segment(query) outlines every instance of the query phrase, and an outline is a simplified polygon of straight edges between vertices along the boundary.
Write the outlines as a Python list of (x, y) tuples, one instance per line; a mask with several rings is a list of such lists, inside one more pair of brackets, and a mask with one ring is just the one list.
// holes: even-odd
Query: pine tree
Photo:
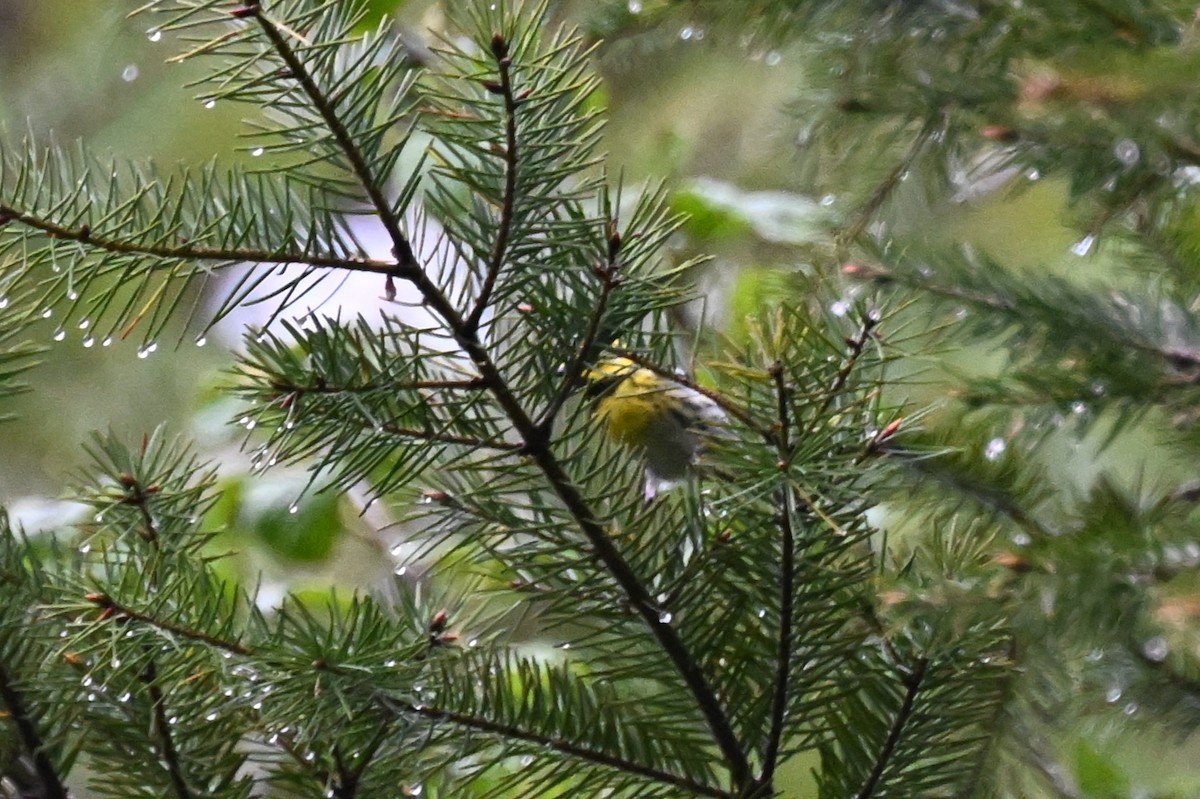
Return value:
[[(420, 535), (413, 564), (428, 572), (382, 596), (297, 596), (272, 604), (231, 577), (211, 523), (219, 469), (161, 428), (136, 442), (98, 433), (70, 495), (90, 508), (87, 522), (52, 539), (3, 524), (0, 697), (6, 716), (3, 791), (13, 796), (771, 796), (791, 793), (780, 767), (812, 762), (820, 797), (1118, 795), (1129, 779), (1073, 727), (1101, 717), (1076, 692), (1169, 708), (1186, 724), (1194, 691), (1187, 580), (1196, 566), (1193, 485), (1151, 486), (1107, 476), (1072, 496), (1045, 452), (1064, 436), (1116, 438), (1139, 425), (1168, 429), (1187, 463), (1195, 405), (1190, 146), (1189, 9), (1163, 4), (1108, 2), (1025, 8), (1021, 4), (752, 2), (731, 22), (728, 3), (683, 3), (696, 24), (753, 25), (752, 35), (809, 47), (815, 63), (839, 65), (805, 89), (799, 109), (813, 192), (841, 195), (832, 235), (810, 248), (824, 269), (790, 276), (740, 332), (692, 339), (669, 324), (700, 262), (670, 263), (663, 250), (682, 225), (665, 188), (633, 189), (610, 177), (597, 145), (603, 117), (584, 39), (551, 23), (546, 7), (464, 3), (428, 70), (411, 58), (386, 24), (365, 30), (358, 4), (302, 0), (157, 0), (136, 12), (206, 70), (201, 98), (267, 111), (248, 146), (270, 160), (269, 171), (210, 164), (174, 172), (54, 143), (6, 144), (0, 166), (0, 388), (7, 393), (35, 351), (20, 336), (48, 308), (104, 337), (138, 336), (153, 349), (200, 290), (223, 292), (209, 325), (244, 303), (269, 303), (276, 313), (268, 328), (251, 330), (232, 370), (259, 467), (306, 467), (314, 493), (365, 490)], [(966, 190), (1035, 175), (1069, 177), (1090, 250), (1102, 243), (1154, 278), (1152, 292), (1012, 272), (990, 255), (920, 237), (912, 221)], [(709, 396), (730, 419), (702, 474), (647, 504), (637, 455), (604, 437), (583, 391), (590, 366), (618, 354)], [(958, 375), (951, 407), (923, 405), (921, 364), (965, 328), (984, 341), (1003, 333), (1008, 369)], [(370, 274), (386, 297), (413, 288), (431, 320), (350, 318), (307, 311), (308, 296), (350, 272)], [(598, 19), (610, 35), (673, 18), (681, 3), (613, 4)], [(350, 222), (361, 216), (384, 232), (392, 257), (369, 258)], [(1125, 60), (1102, 79), (1064, 61), (1115, 48)], [(1162, 73), (1126, 84), (1115, 79), (1133, 66)]]

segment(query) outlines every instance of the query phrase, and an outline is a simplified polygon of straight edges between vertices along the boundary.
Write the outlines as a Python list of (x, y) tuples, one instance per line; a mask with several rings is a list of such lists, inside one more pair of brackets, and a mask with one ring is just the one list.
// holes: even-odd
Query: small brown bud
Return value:
[(247, 18), (257, 16), (260, 10), (257, 0), (249, 0), (243, 4), (233, 9), (229, 12), (232, 17), (239, 19)]
[(438, 611), (433, 617), (429, 624), (429, 631), (432, 633), (443, 633), (448, 623), (448, 612), (444, 609)]
[(1020, 136), (1018, 130), (1001, 125), (991, 124), (985, 126), (979, 131), (984, 138), (1005, 143), (1010, 143), (1019, 140)]
[(137, 481), (135, 477), (128, 473), (122, 473), (118, 476), (118, 480), (121, 485), (126, 488), (132, 488), (137, 485)]
[(488, 92), (496, 95), (500, 95), (504, 94), (504, 88), (502, 84), (498, 82), (487, 80), (485, 80), (480, 82)]
[(507, 59), (509, 52), (509, 46), (503, 35), (499, 32), (494, 32), (491, 41), (491, 49), (494, 56), (499, 60)]
[(91, 234), (91, 229), (89, 225), (83, 223), (79, 229), (77, 235), (81, 242), (86, 242), (90, 240)]

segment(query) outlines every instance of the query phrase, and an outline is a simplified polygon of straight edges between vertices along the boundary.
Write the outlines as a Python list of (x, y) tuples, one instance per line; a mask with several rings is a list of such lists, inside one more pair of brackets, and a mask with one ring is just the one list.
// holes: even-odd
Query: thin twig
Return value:
[(532, 731), (482, 718), (429, 706), (417, 706), (379, 695), (376, 700), (387, 709), (399, 715), (414, 715), (437, 721), (446, 721), (467, 728), (504, 737), (508, 739), (523, 741), (588, 762), (613, 768), (686, 790), (697, 796), (710, 797), (714, 799), (732, 799), (734, 795), (722, 789), (697, 782), (687, 777), (653, 768), (606, 753), (593, 750), (569, 742), (557, 737), (542, 735)]
[(516, 114), (518, 103), (513, 90), (510, 58), (507, 41), (498, 33), (493, 37), (491, 51), (496, 60), (500, 80), (494, 87), (502, 96), (504, 108), (504, 125), (505, 145), (503, 154), (504, 168), (504, 186), (499, 219), (483, 282), (473, 308), (465, 319), (466, 331), (476, 332), (488, 307), (506, 256), (513, 229), (517, 196), (518, 168), (519, 161)]
[(595, 270), (602, 282), (600, 291), (584, 332), (570, 363), (566, 366), (559, 390), (549, 404), (539, 423), (543, 430), (549, 431), (561, 409), (578, 385), (584, 368), (596, 345), (612, 293), (619, 284), (619, 258), (621, 238), (616, 228), (617, 220), (609, 219), (608, 256), (603, 266), (597, 266)]
[(171, 733), (171, 725), (168, 719), (165, 704), (165, 697), (157, 681), (157, 670), (153, 660), (146, 667), (141, 678), (148, 688), (154, 715), (154, 733), (158, 739), (158, 753), (167, 770), (175, 796), (179, 799), (192, 799), (193, 795), (183, 775), (182, 764)]
[(851, 242), (862, 234), (873, 218), (902, 180), (904, 176), (920, 156), (939, 125), (944, 125), (938, 117), (930, 117), (916, 135), (900, 160), (884, 177), (864, 203), (855, 210), (849, 222), (842, 228), (837, 237), (840, 245)]
[(387, 273), (400, 278), (408, 279), (422, 271), (416, 260), (411, 244), (402, 230), (381, 182), (377, 180), (363, 152), (342, 120), (334, 99), (326, 94), (295, 50), (288, 38), (280, 28), (261, 8), (257, 1), (245, 3), (246, 15), (256, 20), (278, 54), (333, 136), (339, 150), (346, 156), (352, 172), (367, 196), (369, 203), (389, 236), (397, 263)]
[(12, 676), (0, 661), (0, 699), (9, 717), (13, 722), (22, 749), (31, 760), (39, 782), (40, 795), (47, 799), (69, 799), (69, 794), (60, 777), (50, 756), (51, 744), (44, 740), (22, 694), (16, 687)]
[(238, 655), (247, 656), (251, 654), (250, 650), (238, 642), (229, 640), (164, 619), (160, 619), (135, 610), (118, 602), (105, 594), (93, 593), (86, 596), (87, 601), (108, 612), (110, 616), (116, 620), (129, 620), (139, 622), (158, 630), (170, 633), (179, 637)]
[(266, 264), (293, 264), (303, 266), (334, 268), (385, 275), (396, 275), (398, 266), (395, 262), (318, 255), (298, 252), (285, 252), (251, 249), (206, 247), (187, 244), (168, 245), (160, 244), (143, 244), (99, 236), (87, 226), (67, 227), (8, 206), (0, 205), (0, 221), (16, 222), (45, 233), (50, 238), (77, 242), (109, 253), (198, 261), (243, 262)]
[(929, 663), (927, 659), (922, 657), (917, 662), (912, 672), (905, 677), (904, 682), (906, 689), (905, 695), (893, 721), (887, 737), (875, 759), (874, 765), (862, 787), (856, 795), (856, 799), (869, 799), (874, 796), (886, 768), (889, 764), (902, 735), (913, 714), (916, 697), (921, 689)]
[(795, 580), (795, 532), (793, 526), (795, 499), (788, 474), (794, 453), (790, 438), (791, 414), (790, 390), (782, 363), (776, 362), (770, 370), (777, 397), (777, 429), (776, 450), (783, 483), (778, 492), (776, 501), (780, 536), (780, 618), (776, 657), (776, 671), (772, 702), (771, 720), (759, 784), (771, 787), (781, 745), (789, 702), (789, 690), (794, 632), (793, 623)]

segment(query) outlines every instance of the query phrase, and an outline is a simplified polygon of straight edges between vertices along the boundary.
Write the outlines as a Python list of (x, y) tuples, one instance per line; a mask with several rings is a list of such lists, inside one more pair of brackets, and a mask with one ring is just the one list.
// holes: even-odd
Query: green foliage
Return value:
[[(216, 493), (216, 469), (159, 430), (131, 447), (116, 435), (95, 436), (73, 496), (90, 514), (72, 533), (28, 539), (5, 525), (0, 562), (0, 699), (6, 711), (5, 775), (48, 796), (66, 796), (68, 777), (105, 796), (701, 796), (752, 799), (791, 793), (779, 767), (798, 753), (820, 762), (812, 790), (827, 797), (1065, 795), (1062, 762), (1085, 793), (1133, 791), (1134, 775), (1082, 730), (1119, 700), (1195, 726), (1195, 490), (1160, 463), (1145, 480), (1073, 475), (1054, 451), (1090, 440), (1101, 454), (1151, 425), (1194, 464), (1197, 345), (1194, 257), (1194, 49), (1183, 4), (753, 3), (750, 34), (808, 48), (817, 69), (797, 100), (799, 167), (822, 202), (697, 180), (675, 195), (653, 185), (636, 192), (607, 175), (590, 47), (538, 7), (485, 2), (455, 6), (430, 69), (418, 68), (372, 3), (161, 0), (138, 11), (205, 71), (193, 86), (202, 103), (240, 103), (252, 111), (249, 170), (215, 161), (175, 173), (53, 142), (5, 148), (0, 176), (0, 287), (13, 312), (0, 316), (0, 393), (30, 353), (19, 337), (48, 310), (103, 337), (140, 335), (149, 349), (174, 318), (194, 312), (206, 326), (251, 303), (271, 308), (268, 327), (248, 331), (230, 376), (254, 471), (301, 469), (311, 497), (255, 520), (258, 535), (293, 568), (336, 553), (351, 495), (382, 514), (397, 549), (396, 577), (374, 594), (274, 596), (236, 583), (212, 521), (238, 519)], [(710, 397), (730, 419), (687, 484), (646, 503), (636, 455), (604, 437), (581, 390), (589, 366), (616, 353)], [(1109, 273), (1014, 269), (998, 255), (921, 231), (920, 217), (988, 192), (1054, 176), (1069, 187), (1080, 229), (1075, 259), (1104, 243)], [(691, 300), (704, 257), (687, 248), (750, 238), (757, 257), (805, 266), (737, 279), (726, 338), (696, 353), (667, 325)], [(350, 319), (323, 306), (316, 288), (354, 272), (367, 274), (387, 301), (409, 288), (421, 306)], [(727, 26), (730, 3), (605, 4), (600, 24), (616, 33), (680, 18)], [(966, 345), (958, 365), (928, 369), (923, 358), (951, 327)], [(703, 386), (678, 367), (702, 360)], [(999, 350), (1003, 372), (981, 363)]]

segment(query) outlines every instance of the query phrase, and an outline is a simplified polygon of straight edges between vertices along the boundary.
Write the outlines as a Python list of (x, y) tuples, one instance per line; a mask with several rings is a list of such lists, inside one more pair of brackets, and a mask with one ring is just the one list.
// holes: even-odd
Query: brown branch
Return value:
[(353, 173), (366, 195), (369, 203), (389, 236), (397, 262), (386, 274), (410, 280), (415, 274), (424, 274), (417, 262), (410, 243), (388, 201), (382, 183), (377, 180), (364, 154), (343, 122), (337, 108), (335, 99), (326, 94), (289, 42), (287, 36), (265, 13), (257, 0), (251, 0), (242, 6), (244, 13), (240, 16), (254, 18), (333, 136), (338, 148), (346, 158)]
[(517, 196), (518, 165), (519, 161), (516, 114), (518, 103), (513, 90), (511, 70), (511, 61), (508, 44), (500, 33), (495, 33), (492, 40), (491, 51), (496, 60), (500, 79), (498, 84), (487, 83), (489, 90), (498, 92), (503, 100), (505, 145), (503, 154), (504, 166), (504, 186), (496, 235), (489, 256), (484, 280), (472, 310), (465, 319), (466, 331), (475, 333), (489, 304), (505, 259), (513, 229)]
[(140, 244), (99, 236), (87, 226), (66, 227), (8, 206), (0, 205), (0, 220), (19, 223), (42, 232), (51, 238), (77, 242), (109, 253), (147, 256), (185, 260), (232, 262), (248, 262), (264, 264), (292, 264), (316, 267), (325, 267), (387, 275), (396, 274), (398, 265), (392, 262), (251, 249), (205, 247), (186, 244), (171, 245), (155, 244)]
[(252, 654), (248, 648), (235, 641), (230, 641), (210, 634), (200, 630), (196, 630), (168, 620), (160, 619), (138, 611), (119, 603), (107, 595), (100, 593), (92, 593), (85, 596), (86, 600), (99, 608), (110, 617), (116, 620), (129, 620), (139, 622), (159, 630), (199, 643), (239, 655), (248, 656)]
[(157, 682), (157, 670), (155, 664), (152, 660), (146, 667), (140, 679), (147, 685), (154, 715), (154, 733), (157, 737), (160, 758), (167, 769), (172, 788), (177, 799), (192, 799), (193, 795), (183, 775), (182, 764), (171, 733), (171, 726), (165, 709), (165, 697)]

